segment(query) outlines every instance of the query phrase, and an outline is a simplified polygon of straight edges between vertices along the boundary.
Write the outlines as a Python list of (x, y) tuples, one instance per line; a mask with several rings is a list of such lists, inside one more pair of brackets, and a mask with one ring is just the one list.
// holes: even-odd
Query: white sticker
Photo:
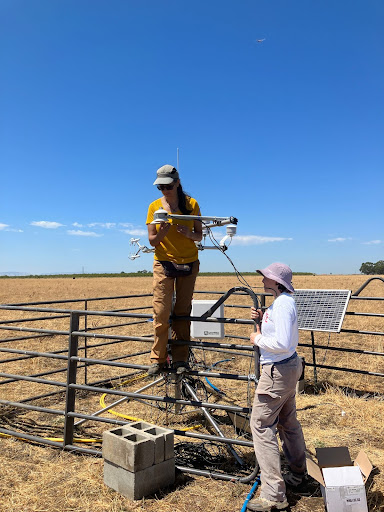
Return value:
[(349, 495), (358, 495), (360, 493), (360, 489), (362, 488), (355, 486), (347, 486), (346, 489), (346, 494)]
[(345, 502), (349, 504), (361, 502), (361, 498), (357, 496), (353, 497), (351, 497), (345, 498)]

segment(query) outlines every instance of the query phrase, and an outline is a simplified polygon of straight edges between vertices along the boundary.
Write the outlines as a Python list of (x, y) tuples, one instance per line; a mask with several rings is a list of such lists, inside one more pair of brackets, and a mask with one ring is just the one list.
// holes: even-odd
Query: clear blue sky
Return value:
[[(195, 0), (190, 2), (177, 0), (2, 0), (0, 4), (0, 153), (1, 184), (0, 207), (0, 272), (48, 273), (53, 272), (128, 272), (152, 268), (152, 254), (129, 261), (131, 236), (141, 236), (141, 243), (147, 243), (145, 221), (148, 204), (160, 195), (153, 184), (156, 169), (166, 163), (176, 165), (178, 147), (182, 186), (198, 200), (203, 214), (238, 217), (238, 233), (227, 253), (240, 271), (252, 271), (277, 260), (290, 264), (293, 270), (320, 273), (358, 273), (361, 262), (384, 260), (384, 177), (384, 4), (382, 0), (289, 0)], [(200, 252), (201, 271), (232, 270), (224, 255), (214, 251)]]

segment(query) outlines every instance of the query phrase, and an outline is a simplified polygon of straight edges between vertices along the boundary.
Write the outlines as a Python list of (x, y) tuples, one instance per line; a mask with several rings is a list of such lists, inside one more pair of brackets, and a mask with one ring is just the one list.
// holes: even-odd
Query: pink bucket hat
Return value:
[(258, 273), (283, 285), (288, 290), (293, 293), (294, 289), (291, 283), (292, 279), (292, 271), (289, 266), (282, 263), (277, 262), (271, 264), (267, 267), (265, 269), (257, 270)]

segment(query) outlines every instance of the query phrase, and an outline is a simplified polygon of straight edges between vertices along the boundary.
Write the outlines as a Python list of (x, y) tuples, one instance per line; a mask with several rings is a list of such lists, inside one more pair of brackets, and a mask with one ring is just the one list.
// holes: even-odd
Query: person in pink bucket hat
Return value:
[[(299, 337), (296, 306), (293, 296), (292, 271), (286, 264), (276, 262), (258, 271), (263, 277), (264, 292), (273, 294), (274, 300), (272, 304), (264, 313), (259, 309), (251, 308), (251, 318), (256, 321), (256, 331), (250, 335), (251, 343), (259, 348), (262, 370), (255, 394), (250, 423), (256, 457), (260, 467), (261, 490), (259, 497), (250, 500), (247, 505), (248, 509), (254, 511), (269, 511), (273, 509), (282, 510), (288, 507), (286, 496), (286, 485), (299, 486), (306, 477), (305, 442), (301, 426), (297, 418), (295, 396), (297, 383), (303, 370), (303, 361), (297, 356), (296, 349)], [(283, 451), (291, 471), (282, 476), (279, 448), (277, 437), (277, 429), (281, 440)]]

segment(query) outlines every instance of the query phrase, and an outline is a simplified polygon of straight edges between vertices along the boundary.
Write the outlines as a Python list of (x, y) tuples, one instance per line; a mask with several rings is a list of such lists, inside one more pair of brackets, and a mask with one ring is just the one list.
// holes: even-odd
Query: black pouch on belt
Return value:
[(192, 274), (193, 264), (194, 262), (186, 264), (178, 264), (168, 261), (160, 261), (165, 273), (166, 277), (176, 278), (177, 277), (184, 277), (188, 276)]

